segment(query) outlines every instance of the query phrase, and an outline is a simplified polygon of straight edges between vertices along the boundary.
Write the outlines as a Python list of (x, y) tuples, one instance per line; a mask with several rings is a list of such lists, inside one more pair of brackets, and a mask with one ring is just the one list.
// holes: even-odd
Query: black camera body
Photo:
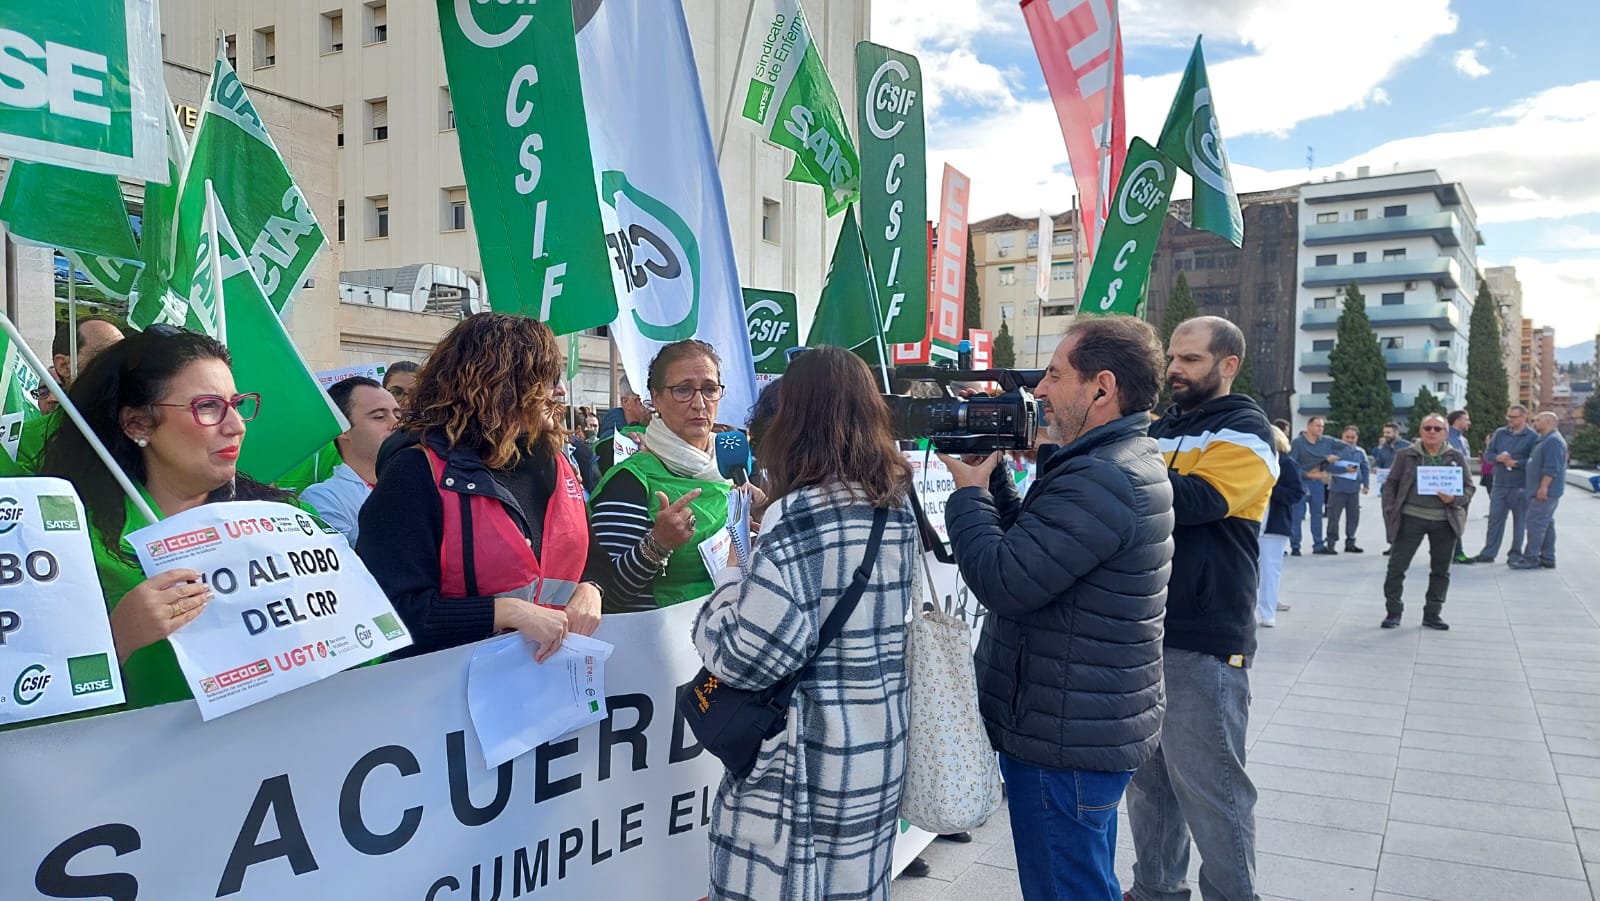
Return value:
[[(1043, 377), (1043, 370), (961, 370), (930, 366), (905, 366), (890, 370), (893, 384), (911, 382), (938, 384), (944, 397), (916, 398), (903, 395), (884, 395), (891, 413), (891, 424), (897, 438), (908, 440), (928, 439), (937, 451), (948, 454), (984, 454), (999, 450), (1031, 450), (1041, 414), (1031, 392)], [(997, 396), (960, 397), (951, 390), (956, 383), (991, 383), (999, 383), (1003, 393)]]

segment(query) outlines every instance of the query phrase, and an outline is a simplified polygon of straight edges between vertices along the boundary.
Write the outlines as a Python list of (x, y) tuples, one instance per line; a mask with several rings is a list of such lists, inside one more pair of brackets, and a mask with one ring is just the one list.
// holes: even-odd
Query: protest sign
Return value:
[(952, 474), (931, 448), (927, 450), (907, 450), (901, 452), (912, 468), (912, 483), (927, 519), (941, 540), (948, 545), (949, 537), (945, 519), (945, 508), (950, 497), (956, 491)]
[(942, 179), (937, 248), (933, 269), (934, 287), (930, 300), (930, 321), (931, 357), (944, 360), (956, 360), (956, 345), (963, 338), (968, 235), (970, 178), (946, 163)]
[(617, 314), (599, 211), (575, 45), (573, 11), (571, 3), (514, 4), (438, 0), (437, 10), (466, 186), (491, 305), (498, 312), (530, 316), (546, 322), (557, 335), (612, 323)]
[(467, 692), (469, 712), (486, 767), (495, 767), (608, 716), (605, 700), (605, 665), (615, 649), (608, 643), (576, 633), (568, 634), (560, 647), (542, 663), (534, 660), (538, 646), (517, 632), (481, 643), (469, 662)]
[(1464, 472), (1459, 466), (1417, 466), (1416, 471), (1416, 491), (1419, 496), (1433, 496), (1441, 493), (1456, 497), (1464, 495)]
[(351, 366), (331, 370), (317, 371), (315, 376), (320, 386), (325, 389), (338, 382), (351, 377), (361, 377), (370, 378), (381, 383), (387, 368), (386, 364), (380, 363), (370, 363)]
[(926, 336), (928, 297), (926, 278), (928, 259), (922, 224), (927, 218), (926, 179), (926, 149), (922, 79), (917, 57), (866, 41), (856, 44), (856, 70), (862, 186), (860, 208), (861, 228), (876, 282), (884, 340), (892, 344), (912, 343)]
[(801, 340), (798, 328), (798, 300), (792, 292), (769, 291), (743, 287), (742, 292), (754, 366), (757, 375), (781, 375), (787, 366), (787, 350), (799, 345)]
[(198, 618), (169, 638), (181, 668), (205, 720), (229, 713), (311, 683), (410, 645), (412, 640), (378, 585), (338, 532), (321, 527), (303, 510), (284, 504), (260, 501), (208, 503), (128, 535), (147, 576), (179, 567), (200, 570), (215, 596)]
[(97, 578), (84, 512), (72, 486), (64, 480), (49, 478), (0, 479), (0, 725), (120, 704), (124, 699), (122, 680), (105, 607)]
[(157, 182), (167, 179), (162, 160), (163, 87), (156, 0), (75, 0), (69, 3), (0, 3), (0, 30), (4, 76), (0, 81), (0, 155)]

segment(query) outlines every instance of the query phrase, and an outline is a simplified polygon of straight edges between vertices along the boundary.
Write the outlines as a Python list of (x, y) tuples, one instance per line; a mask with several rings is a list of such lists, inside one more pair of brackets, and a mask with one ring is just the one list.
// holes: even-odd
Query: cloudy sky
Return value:
[[(1600, 329), (1600, 72), (1592, 41), (1600, 27), (1593, 0), (1342, 0), (1121, 0), (1129, 134), (1155, 141), (1196, 34), (1203, 34), (1209, 76), (1236, 183), (1242, 191), (1282, 187), (1369, 165), (1373, 173), (1436, 167), (1445, 179), (1464, 183), (1487, 243), (1478, 249), (1481, 266), (1515, 264), (1524, 289), (1525, 314), (1556, 329), (1560, 346), (1590, 340)], [(873, 0), (873, 39), (920, 56), (928, 104), (930, 195), (946, 161), (973, 177), (973, 217), (1070, 208), (1073, 189), (1061, 134), (1016, 0)]]

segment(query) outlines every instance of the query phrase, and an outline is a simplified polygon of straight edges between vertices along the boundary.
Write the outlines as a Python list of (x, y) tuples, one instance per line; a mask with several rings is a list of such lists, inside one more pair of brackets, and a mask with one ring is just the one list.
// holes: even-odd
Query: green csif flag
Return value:
[(172, 104), (168, 103), (164, 135), (168, 184), (146, 183), (141, 222), (140, 252), (143, 266), (138, 275), (127, 321), (133, 328), (142, 330), (158, 322), (181, 326), (187, 321), (187, 303), (172, 290), (177, 217), (177, 202), (181, 178), (189, 159), (188, 145)]
[(309, 205), (220, 46), (177, 199), (177, 223), (172, 286), (183, 289), (192, 283), (206, 201), (205, 183), (211, 182), (218, 201), (274, 311), (281, 313), (328, 242)]
[(18, 459), (25, 433), (32, 433), (37, 438), (37, 430), (47, 427), (31, 391), (40, 385), (40, 378), (27, 363), (25, 358), (12, 343), (8, 335), (0, 331), (0, 390), (0, 455), (0, 477), (33, 475), (28, 461)]
[(856, 44), (856, 70), (862, 185), (860, 208), (861, 226), (875, 277), (887, 344), (913, 344), (926, 338), (928, 327), (928, 272), (926, 143), (921, 72), (917, 57), (869, 42)]
[(751, 347), (753, 364), (758, 375), (776, 376), (784, 373), (787, 363), (787, 351), (799, 344), (797, 296), (793, 293), (749, 288), (741, 288)]
[(874, 365), (879, 361), (878, 347), (882, 332), (875, 301), (871, 273), (853, 208), (847, 209), (827, 276), (818, 301), (816, 312), (807, 341), (808, 346), (831, 345), (850, 349)]
[(18, 241), (61, 250), (75, 267), (109, 295), (126, 298), (142, 265), (117, 177), (112, 175), (57, 167), (52, 165), (17, 161), (12, 164), (0, 202), (0, 218)]
[(239, 469), (261, 482), (273, 482), (293, 470), (349, 426), (297, 350), (251, 266), (248, 254), (228, 220), (219, 198), (211, 207), (212, 216), (201, 210), (202, 228), (197, 236), (208, 274), (212, 266), (216, 274), (203, 276), (221, 291), (218, 314), (224, 319), (235, 382), (240, 393), (261, 393), (262, 399), (257, 417), (249, 425), (238, 462)]
[(1086, 284), (1080, 311), (1088, 315), (1143, 315), (1145, 291), (1153, 257), (1165, 220), (1176, 175), (1176, 164), (1141, 138), (1134, 138), (1129, 147), (1121, 177), (1111, 199), (1110, 213)]
[[(1200, 39), (1197, 38), (1191, 57), (1157, 144), (1158, 148), (1193, 177), (1193, 227), (1211, 232), (1241, 247), (1244, 229), (1241, 208), (1236, 194), (1205, 68)], [(1101, 248), (1113, 247), (1102, 239)]]
[(745, 35), (736, 79), (735, 98), (742, 98), (741, 116), (765, 139), (795, 152), (798, 156), (788, 179), (821, 185), (828, 217), (834, 216), (860, 197), (860, 161), (836, 92), (830, 80), (799, 0), (753, 0), (749, 29)]

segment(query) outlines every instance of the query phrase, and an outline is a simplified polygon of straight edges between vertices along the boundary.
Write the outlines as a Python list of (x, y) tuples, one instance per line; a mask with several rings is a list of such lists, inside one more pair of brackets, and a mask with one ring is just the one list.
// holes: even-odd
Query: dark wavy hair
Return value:
[[(134, 481), (143, 485), (149, 478), (142, 451), (122, 429), (123, 410), (135, 410), (157, 422), (162, 415), (153, 405), (165, 395), (173, 378), (192, 363), (214, 359), (231, 366), (231, 357), (225, 345), (204, 335), (160, 325), (131, 336), (103, 350), (79, 374), (67, 395), (122, 470)], [(40, 474), (65, 478), (75, 485), (90, 520), (112, 549), (120, 552), (118, 540), (127, 522), (122, 489), (76, 425), (66, 422), (54, 431), (44, 450)], [(240, 474), (208, 495), (208, 501), (240, 499), (291, 501), (291, 495)]]
[(903, 504), (911, 484), (911, 467), (900, 453), (891, 429), (890, 412), (866, 363), (850, 352), (836, 347), (819, 347), (796, 357), (784, 374), (777, 409), (760, 440), (761, 456), (769, 478), (768, 496), (775, 499), (804, 488), (833, 483), (858, 487), (875, 508)]
[(419, 372), (404, 427), (427, 433), (436, 430), (443, 433), (450, 446), (471, 448), (479, 453), (488, 467), (501, 469), (517, 465), (523, 453), (536, 450), (552, 458), (560, 453), (568, 434), (562, 426), (548, 427), (548, 422), (565, 423), (565, 406), (555, 400), (549, 387), (562, 375), (562, 358), (556, 339), (549, 327), (534, 319), (491, 312), (472, 315), (464, 319), (438, 343)]

